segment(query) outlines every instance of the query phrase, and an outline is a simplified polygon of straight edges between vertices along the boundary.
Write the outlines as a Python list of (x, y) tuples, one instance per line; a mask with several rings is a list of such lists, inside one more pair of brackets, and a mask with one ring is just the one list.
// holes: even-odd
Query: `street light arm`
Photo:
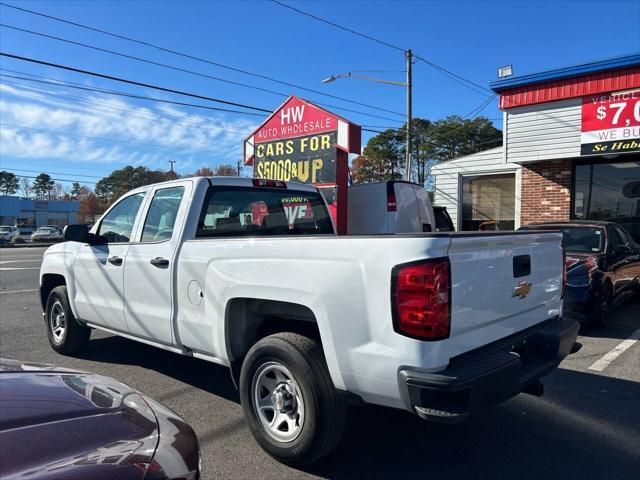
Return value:
[(394, 85), (398, 86), (407, 87), (407, 83), (383, 79), (355, 74), (351, 72), (335, 75), (330, 76), (330, 81), (340, 78), (354, 78), (373, 82), (378, 83)]

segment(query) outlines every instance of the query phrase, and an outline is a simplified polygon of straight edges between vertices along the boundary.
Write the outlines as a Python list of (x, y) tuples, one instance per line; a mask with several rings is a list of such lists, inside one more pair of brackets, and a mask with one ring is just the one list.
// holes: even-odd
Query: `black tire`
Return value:
[(611, 312), (612, 300), (612, 286), (607, 282), (603, 287), (601, 292), (594, 298), (593, 307), (590, 323), (595, 327), (599, 328), (603, 328), (608, 325)]
[[(285, 464), (298, 466), (312, 463), (329, 454), (338, 444), (342, 436), (346, 420), (346, 402), (336, 390), (329, 374), (320, 343), (310, 338), (290, 332), (282, 332), (263, 338), (252, 347), (243, 362), (240, 379), (240, 394), (244, 416), (255, 439), (268, 454)], [(281, 365), (292, 374), (295, 387), (301, 392), (304, 409), (304, 421), (300, 427), (298, 436), (290, 441), (284, 442), (273, 438), (258, 416), (254, 393), (261, 388), (255, 384), (260, 374), (269, 365)]]
[[(54, 350), (59, 353), (65, 355), (71, 355), (79, 353), (84, 350), (90, 337), (91, 329), (79, 323), (75, 318), (69, 306), (67, 288), (66, 286), (58, 286), (51, 291), (47, 300), (45, 314), (45, 318), (49, 343)], [(64, 330), (58, 328), (58, 318), (60, 318), (60, 322), (64, 324)], [(61, 313), (64, 317), (58, 317)]]

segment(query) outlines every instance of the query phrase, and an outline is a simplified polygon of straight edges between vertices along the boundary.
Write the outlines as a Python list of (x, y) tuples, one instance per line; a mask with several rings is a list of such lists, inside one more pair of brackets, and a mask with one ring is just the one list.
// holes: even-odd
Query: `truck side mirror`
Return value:
[(73, 241), (83, 243), (89, 243), (89, 231), (87, 225), (77, 224), (75, 225), (68, 225), (64, 227), (63, 233), (63, 237), (65, 241)]

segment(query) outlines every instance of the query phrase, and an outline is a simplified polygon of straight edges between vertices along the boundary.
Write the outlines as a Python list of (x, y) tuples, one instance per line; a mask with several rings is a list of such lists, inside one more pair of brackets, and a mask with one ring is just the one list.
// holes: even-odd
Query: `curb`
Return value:
[(60, 242), (53, 242), (51, 243), (40, 243), (34, 244), (30, 243), (18, 244), (0, 244), (0, 249), (5, 248), (37, 248), (48, 247), (55, 244)]

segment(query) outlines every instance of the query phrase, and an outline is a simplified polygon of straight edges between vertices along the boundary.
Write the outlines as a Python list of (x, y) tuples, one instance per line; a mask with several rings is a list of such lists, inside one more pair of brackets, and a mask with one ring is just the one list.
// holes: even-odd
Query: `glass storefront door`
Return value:
[(598, 161), (576, 164), (575, 168), (573, 196), (573, 206), (572, 217), (576, 219), (602, 220), (613, 221), (623, 226), (634, 238), (636, 242), (640, 242), (640, 156), (635, 155), (615, 161), (605, 162)]

